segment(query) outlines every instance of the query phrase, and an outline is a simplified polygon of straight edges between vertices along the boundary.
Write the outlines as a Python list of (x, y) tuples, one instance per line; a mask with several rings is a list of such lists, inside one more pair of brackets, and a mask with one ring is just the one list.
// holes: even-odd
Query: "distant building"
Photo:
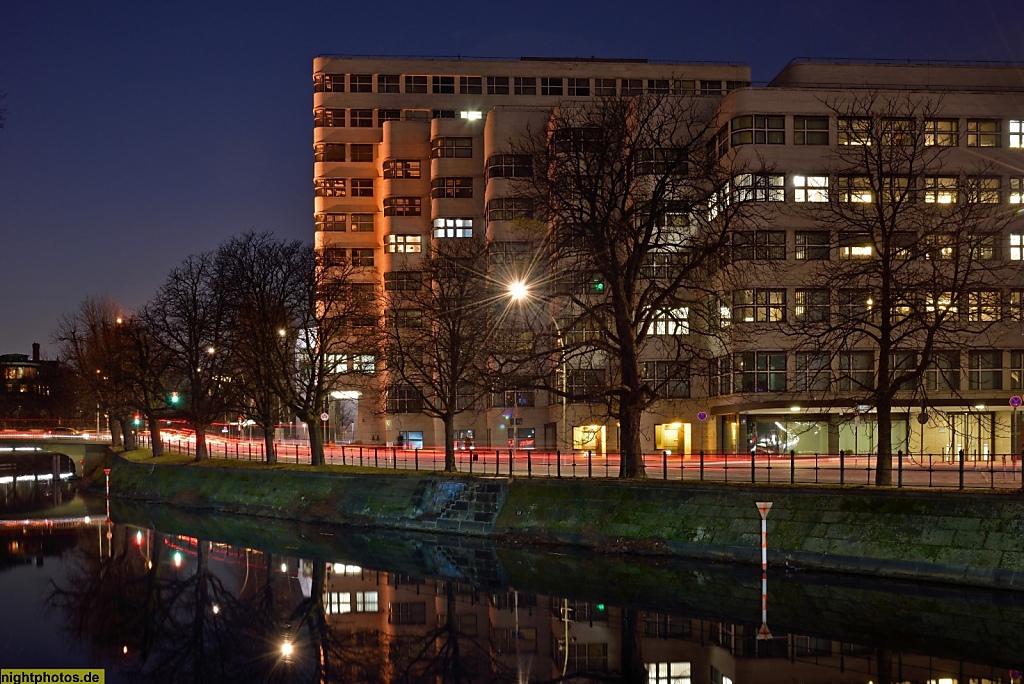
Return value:
[(64, 390), (66, 375), (64, 366), (58, 361), (40, 359), (40, 344), (33, 343), (31, 356), (23, 354), (10, 354), (0, 355), (0, 377), (2, 381), (0, 388), (0, 419), (39, 420), (70, 417), (67, 410), (67, 395)]

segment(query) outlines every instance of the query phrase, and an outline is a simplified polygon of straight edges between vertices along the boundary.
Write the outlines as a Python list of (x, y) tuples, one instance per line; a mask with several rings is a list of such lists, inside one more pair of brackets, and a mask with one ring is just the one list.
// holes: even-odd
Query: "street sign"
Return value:
[(326, 411), (320, 415), (321, 420), (325, 422), (329, 420), (329, 415)]
[(1021, 406), (1022, 402), (1022, 397), (1015, 395), (1010, 398), (1009, 403), (1012, 407), (1016, 408)]
[(756, 504), (761, 516), (764, 520), (772, 506), (772, 502), (756, 502)]
[(698, 420), (703, 421), (707, 419), (708, 415), (705, 411), (699, 411), (697, 415)]

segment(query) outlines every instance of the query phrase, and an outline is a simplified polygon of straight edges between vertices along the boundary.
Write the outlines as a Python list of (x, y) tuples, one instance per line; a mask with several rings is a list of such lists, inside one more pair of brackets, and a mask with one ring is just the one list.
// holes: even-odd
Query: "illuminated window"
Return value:
[(343, 213), (320, 213), (315, 215), (316, 231), (342, 231), (346, 230), (347, 218), (347, 214)]
[(1010, 192), (1009, 201), (1012, 204), (1019, 204), (1024, 203), (1024, 177), (1013, 177), (1009, 179)]
[(383, 202), (384, 216), (421, 216), (422, 200), (418, 197), (386, 197)]
[(954, 176), (945, 177), (941, 176), (929, 176), (924, 179), (924, 202), (931, 203), (949, 204), (957, 202), (958, 186), (958, 179)]
[(794, 201), (799, 202), (828, 202), (828, 176), (823, 175), (815, 176), (793, 175), (794, 195)]
[(732, 196), (733, 200), (738, 202), (749, 201), (761, 202), (770, 201), (785, 201), (785, 174), (765, 173), (763, 174), (741, 174), (733, 177), (733, 187)]
[(996, 291), (973, 291), (968, 293), (968, 320), (972, 322), (993, 322), (1001, 319), (1001, 301), (1000, 292)]
[(316, 108), (314, 111), (314, 127), (344, 127), (345, 123), (346, 109)]
[(431, 140), (431, 158), (472, 158), (472, 137), (438, 137)]
[(841, 175), (838, 179), (838, 189), (840, 201), (850, 203), (868, 203), (873, 201), (874, 195), (870, 177), (866, 176), (848, 175)]
[(689, 334), (688, 307), (682, 307), (674, 309), (659, 312), (651, 323), (648, 329), (648, 334), (653, 335), (667, 335), (672, 336), (685, 335)]
[(374, 232), (374, 215), (370, 213), (353, 213), (350, 217), (352, 232)]
[(433, 220), (433, 238), (473, 238), (473, 220), (470, 218), (438, 218)]
[(383, 179), (417, 179), (421, 177), (421, 164), (420, 160), (388, 160), (383, 163)]
[(966, 189), (967, 201), (975, 203), (996, 204), (1001, 203), (1001, 179), (998, 177), (988, 177), (972, 176), (967, 179), (967, 185)]
[(884, 118), (882, 121), (881, 140), (882, 145), (889, 145), (910, 146), (915, 143), (916, 137), (917, 122), (913, 119), (901, 118)]
[(315, 195), (319, 197), (346, 197), (346, 179), (317, 179), (315, 182)]
[(1024, 260), (1024, 233), (1011, 233), (1009, 236), (1009, 241), (1010, 247), (1009, 256), (1010, 260), (1017, 261)]
[(992, 119), (968, 119), (967, 124), (967, 147), (1001, 147), (1001, 121)]
[(732, 119), (730, 123), (731, 143), (733, 147), (743, 144), (785, 144), (785, 117), (780, 115), (747, 115)]
[(1019, 148), (1024, 147), (1024, 121), (1010, 119), (1008, 126), (1008, 137), (1009, 147), (1014, 148)]
[(431, 180), (431, 199), (448, 198), (473, 198), (473, 186), (471, 177), (442, 177)]
[(780, 322), (785, 320), (786, 314), (786, 289), (745, 289), (733, 291), (732, 299), (732, 312), (731, 321), (736, 322)]
[(345, 74), (315, 74), (313, 78), (314, 80), (314, 92), (345, 92)]
[(795, 290), (794, 313), (795, 320), (799, 322), (828, 322), (830, 313), (830, 291), (826, 289), (799, 289)]
[(957, 119), (929, 119), (925, 121), (925, 146), (943, 146), (956, 147), (959, 143), (959, 128)]
[(477, 110), (473, 110), (471, 111), (460, 111), (460, 118), (470, 121), (482, 120), (482, 112)]
[(800, 260), (828, 260), (830, 256), (830, 240), (828, 231), (799, 231), (795, 233), (795, 259)]
[(930, 259), (937, 260), (952, 260), (956, 253), (957, 241), (953, 235), (946, 233), (938, 233), (925, 236), (923, 242), (926, 249), (925, 255)]
[(837, 121), (837, 141), (839, 145), (871, 145), (871, 119), (864, 117), (839, 117)]
[(827, 145), (829, 141), (829, 120), (827, 116), (793, 116), (794, 132), (794, 145)]
[(385, 237), (385, 251), (389, 253), (421, 253), (422, 249), (422, 235), (404, 235), (390, 234)]

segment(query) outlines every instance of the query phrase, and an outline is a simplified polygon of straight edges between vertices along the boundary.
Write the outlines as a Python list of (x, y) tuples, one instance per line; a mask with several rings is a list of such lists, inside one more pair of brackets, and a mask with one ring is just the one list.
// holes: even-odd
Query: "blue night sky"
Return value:
[(273, 232), (282, 238), (312, 241), (312, 59), (319, 54), (500, 57), (539, 56), (627, 57), (671, 61), (718, 61), (750, 64), (755, 82), (766, 82), (793, 57), (1024, 61), (1024, 46), (1019, 35), (1020, 0), (854, 2), (789, 0), (776, 3), (735, 0), (729, 3), (564, 1), (466, 2), (267, 2), (91, 2), (87, 0), (0, 0), (0, 91), (6, 91), (7, 123), (0, 135), (0, 353), (30, 353), (32, 342), (41, 342), (45, 356), (53, 356), (52, 334), (61, 313), (73, 311), (86, 296), (109, 296), (130, 309), (144, 304), (178, 261), (248, 229)]

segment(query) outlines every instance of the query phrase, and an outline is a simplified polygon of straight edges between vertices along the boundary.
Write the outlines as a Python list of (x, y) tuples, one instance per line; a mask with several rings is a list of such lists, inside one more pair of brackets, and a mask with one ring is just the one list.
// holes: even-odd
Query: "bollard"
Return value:
[(699, 480), (702, 481), (704, 480), (705, 460), (705, 455), (703, 450), (700, 451), (699, 470)]
[(668, 480), (667, 465), (667, 460), (668, 452), (666, 449), (663, 453), (663, 480)]
[(840, 483), (841, 485), (845, 484), (845, 450), (840, 450), (839, 454), (840, 460)]
[(790, 483), (795, 485), (795, 450), (791, 449), (790, 452)]
[(415, 464), (414, 468), (417, 472), (419, 469), (419, 449), (417, 448), (418, 449), (414, 449), (414, 464)]
[(528, 478), (532, 478), (532, 452), (527, 450), (527, 460), (528, 474)]
[(994, 454), (989, 454), (989, 458), (990, 468), (989, 467), (990, 475), (990, 489), (994, 489)]
[(901, 488), (903, 485), (903, 453), (901, 449), (897, 451), (898, 462), (897, 460), (898, 472), (898, 488)]
[(958, 452), (959, 460), (959, 489), (962, 490), (964, 489), (964, 450), (960, 449)]
[(556, 450), (556, 477), (560, 479), (562, 475), (561, 474), (561, 457), (560, 450)]
[(751, 451), (751, 483), (755, 483), (756, 479), (756, 474), (755, 470), (756, 464), (756, 446)]
[[(587, 453), (588, 471), (588, 478), (592, 478), (592, 451), (588, 449)], [(621, 459), (621, 454), (620, 457)]]

